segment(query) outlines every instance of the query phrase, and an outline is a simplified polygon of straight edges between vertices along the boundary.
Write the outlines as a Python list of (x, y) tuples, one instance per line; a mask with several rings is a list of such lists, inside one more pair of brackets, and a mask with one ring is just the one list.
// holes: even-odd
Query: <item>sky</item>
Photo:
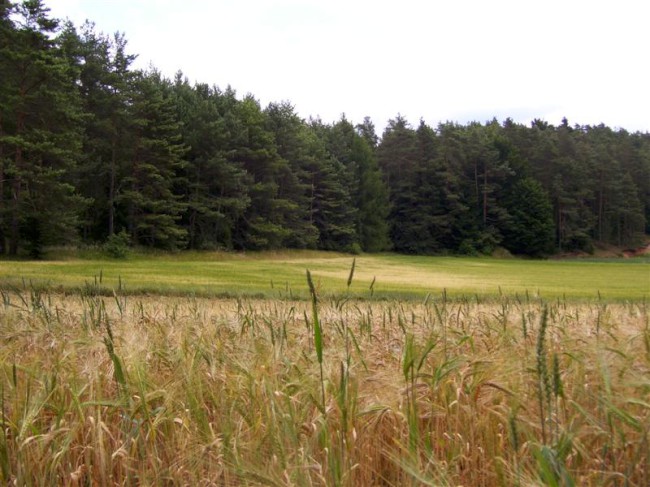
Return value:
[(650, 1), (642, 0), (264, 0), (44, 0), (53, 17), (72, 20), (78, 26), (87, 19), (96, 23), (96, 30), (111, 34), (117, 31), (125, 33), (129, 52), (138, 55), (135, 68), (155, 67), (171, 79), (179, 69), (189, 80), (225, 88), (229, 85), (241, 96), (251, 93), (264, 106), (271, 102), (289, 101), (302, 118), (318, 117), (327, 123), (338, 121), (342, 115), (355, 124), (370, 116), (380, 133), (388, 120), (400, 114), (416, 127), (421, 119), (433, 126), (446, 121), (463, 123), (510, 119), (527, 124), (537, 117), (557, 126), (565, 116), (571, 125), (595, 125), (600, 123), (630, 131), (650, 132), (650, 66), (648, 62)]

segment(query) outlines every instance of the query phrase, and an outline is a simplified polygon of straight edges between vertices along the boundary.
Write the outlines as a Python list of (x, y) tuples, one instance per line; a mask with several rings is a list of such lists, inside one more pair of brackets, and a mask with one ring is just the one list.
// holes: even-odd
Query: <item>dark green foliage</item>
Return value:
[(389, 189), (389, 200), (390, 204), (389, 227), (390, 236), (394, 249), (399, 252), (416, 253), (423, 251), (429, 244), (425, 241), (431, 236), (421, 231), (427, 225), (420, 219), (426, 215), (426, 209), (418, 208), (416, 188), (416, 175), (419, 161), (418, 157), (417, 140), (415, 132), (402, 117), (398, 116), (395, 120), (390, 121), (383, 135), (382, 141), (377, 151), (378, 162), (384, 176), (385, 183)]
[(311, 217), (308, 181), (309, 176), (305, 171), (312, 158), (317, 157), (310, 149), (311, 145), (306, 126), (295, 114), (289, 104), (270, 105), (267, 110), (262, 110), (258, 102), (250, 95), (241, 101), (233, 100), (232, 110), (226, 117), (226, 129), (230, 134), (231, 160), (245, 171), (245, 181), (250, 202), (245, 211), (233, 226), (233, 241), (237, 249), (273, 249), (285, 247), (306, 248), (315, 247), (318, 236)]
[(85, 114), (85, 129), (80, 163), (77, 169), (77, 187), (82, 194), (92, 200), (85, 216), (83, 231), (84, 237), (89, 240), (103, 240), (114, 233), (116, 226), (126, 225), (125, 215), (117, 204), (122, 191), (127, 189), (124, 179), (127, 175), (132, 157), (133, 139), (135, 132), (135, 121), (131, 111), (137, 73), (130, 71), (130, 66), (136, 57), (126, 52), (126, 39), (119, 33), (111, 37), (96, 32), (93, 24), (85, 23), (79, 33), (72, 31), (69, 36), (69, 42), (75, 46), (71, 51), (79, 65), (79, 89)]
[(531, 178), (526, 178), (516, 182), (512, 190), (507, 204), (510, 218), (504, 229), (504, 246), (514, 254), (528, 255), (538, 257), (548, 255), (554, 251), (554, 229), (552, 207), (548, 197), (540, 183)]
[(132, 103), (130, 110), (134, 127), (129, 156), (129, 163), (122, 181), (125, 188), (117, 198), (118, 207), (124, 212), (127, 229), (135, 243), (169, 249), (176, 249), (184, 246), (187, 233), (178, 223), (185, 206), (179, 193), (179, 177), (185, 165), (183, 158), (187, 149), (182, 143), (178, 123), (170, 93), (170, 84), (155, 72), (140, 74), (134, 82)]
[(358, 211), (356, 219), (357, 233), (361, 248), (367, 252), (376, 252), (389, 249), (391, 245), (388, 235), (388, 227), (387, 218), (389, 211), (388, 190), (381, 178), (381, 174), (372, 150), (366, 139), (355, 136), (352, 142), (351, 151), (351, 160), (355, 162), (353, 174), (356, 183), (353, 201)]
[(643, 207), (638, 194), (638, 188), (629, 173), (617, 174), (616, 182), (608, 211), (606, 215), (609, 227), (609, 231), (607, 235), (607, 240), (614, 242), (620, 246), (637, 246), (642, 244), (644, 240), (644, 230), (645, 221)]
[(347, 211), (350, 222), (354, 224), (355, 238), (361, 248), (369, 253), (388, 249), (390, 245), (388, 234), (388, 225), (386, 220), (389, 210), (387, 188), (384, 183), (371, 144), (376, 138), (371, 122), (366, 118), (364, 125), (355, 128), (344, 117), (331, 127), (315, 127), (324, 141), (331, 157), (343, 165), (344, 170), (341, 174), (342, 181), (349, 194), (350, 202), (353, 208)]
[(232, 92), (223, 93), (217, 89), (201, 84), (191, 87), (179, 72), (176, 78), (173, 89), (173, 96), (176, 106), (183, 142), (189, 149), (185, 157), (187, 163), (184, 168), (184, 200), (187, 206), (183, 216), (182, 224), (188, 233), (188, 247), (195, 249), (233, 249), (232, 229), (235, 222), (242, 217), (250, 202), (247, 174), (239, 164), (232, 160), (232, 152), (229, 148), (230, 141), (228, 135), (227, 120), (232, 118), (231, 107), (236, 101)]
[(537, 119), (528, 127), (508, 120), (462, 125), (447, 122), (432, 129), (422, 121), (415, 130), (401, 115), (390, 121), (380, 140), (369, 117), (356, 127), (344, 117), (332, 125), (300, 119), (290, 102), (272, 103), (265, 108), (251, 95), (239, 99), (234, 91), (198, 83), (192, 86), (179, 72), (172, 82), (153, 69), (146, 73), (130, 68), (136, 56), (128, 53), (125, 36), (99, 34), (90, 22), (78, 29), (50, 18), (41, 0), (26, 0), (20, 3), (0, 2), (0, 254), (24, 252), (38, 258), (48, 245), (75, 241), (104, 242), (119, 255), (125, 244), (115, 230), (125, 227), (130, 243), (169, 249), (243, 249), (311, 248), (355, 252), (377, 252), (491, 254), (499, 245), (516, 254), (540, 257), (559, 251), (591, 251), (598, 243), (632, 247), (643, 244), (650, 229), (650, 135), (598, 126), (570, 126), (565, 118), (558, 127)]
[(283, 224), (290, 232), (285, 241), (284, 246), (295, 248), (314, 248), (318, 245), (319, 231), (315, 224), (312, 213), (312, 195), (313, 189), (312, 182), (312, 169), (320, 165), (319, 158), (323, 157), (322, 149), (318, 146), (318, 142), (305, 123), (296, 114), (293, 107), (288, 103), (275, 104), (271, 103), (264, 112), (268, 118), (267, 124), (274, 137), (274, 141), (281, 160), (276, 178), (278, 185), (278, 200), (282, 201), (283, 212), (282, 216)]
[(0, 14), (0, 123), (0, 249), (16, 255), (21, 246), (26, 246), (32, 256), (39, 256), (43, 246), (73, 241), (76, 237), (77, 218), (85, 203), (76, 193), (70, 176), (80, 157), (82, 122), (79, 97), (75, 85), (76, 69), (67, 56), (65, 48), (65, 36), (61, 34), (58, 21), (48, 18), (48, 11), (40, 0), (30, 0), (14, 6), (3, 4)]
[(341, 141), (335, 136), (330, 128), (317, 123), (312, 123), (311, 130), (314, 156), (306, 169), (309, 176), (310, 200), (310, 219), (318, 230), (319, 235), (318, 244), (319, 248), (328, 250), (355, 251), (359, 248), (355, 224), (357, 211), (353, 204), (351, 193), (355, 192), (356, 184), (349, 169), (337, 156), (336, 143)]
[(340, 162), (330, 159), (325, 159), (313, 173), (312, 216), (315, 225), (319, 232), (319, 249), (332, 250), (353, 251), (357, 242), (355, 226), (355, 211), (345, 184), (346, 175), (345, 169)]
[(107, 239), (103, 247), (104, 251), (111, 257), (118, 259), (124, 258), (128, 255), (130, 247), (130, 242), (131, 240), (129, 234), (123, 230), (121, 232), (110, 235)]
[(529, 128), (506, 121), (502, 127), (495, 120), (485, 125), (475, 123), (464, 126), (443, 123), (435, 132), (422, 123), (415, 132), (400, 117), (390, 123), (378, 150), (379, 159), (391, 192), (391, 239), (396, 250), (411, 253), (436, 253), (449, 251), (470, 254), (491, 253), (499, 244), (518, 254), (541, 256), (558, 251), (592, 251), (595, 241), (630, 247), (642, 243), (646, 222), (648, 182), (648, 135), (614, 132), (605, 127), (568, 127), (567, 121), (557, 128), (538, 120)]
[[(408, 140), (409, 151), (405, 151), (403, 147), (398, 150), (389, 147), (379, 153), (384, 167), (392, 167), (398, 170), (393, 176), (394, 183), (391, 187), (391, 236), (395, 250), (408, 253), (427, 254), (458, 251), (467, 234), (466, 224), (475, 225), (468, 207), (462, 200), (457, 148), (453, 126), (440, 128), (441, 137), (422, 121), (417, 131), (413, 131), (402, 124), (398, 119), (387, 134), (388, 143), (402, 144)], [(396, 163), (390, 159), (402, 160)]]

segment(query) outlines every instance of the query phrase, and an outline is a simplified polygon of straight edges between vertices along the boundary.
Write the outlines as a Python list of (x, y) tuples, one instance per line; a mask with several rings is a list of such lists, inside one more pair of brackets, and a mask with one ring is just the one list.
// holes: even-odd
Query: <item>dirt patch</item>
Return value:
[(640, 247), (632, 249), (628, 249), (624, 250), (622, 254), (624, 258), (638, 257), (646, 255), (650, 255), (650, 244), (647, 244), (647, 245)]
[(650, 241), (646, 241), (642, 246), (631, 248), (624, 248), (606, 244), (596, 244), (594, 251), (590, 253), (582, 251), (565, 252), (555, 255), (554, 258), (561, 259), (590, 258), (632, 258), (646, 255), (650, 255)]

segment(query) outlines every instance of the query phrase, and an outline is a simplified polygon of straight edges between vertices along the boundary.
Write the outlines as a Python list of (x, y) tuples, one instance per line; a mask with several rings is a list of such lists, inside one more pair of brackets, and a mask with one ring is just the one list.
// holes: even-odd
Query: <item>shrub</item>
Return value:
[(117, 258), (126, 258), (129, 252), (130, 246), (130, 237), (126, 231), (123, 230), (119, 233), (110, 235), (103, 246), (104, 250), (110, 257)]
[(469, 256), (478, 256), (479, 254), (474, 245), (471, 239), (464, 239), (459, 246), (458, 251), (459, 254)]

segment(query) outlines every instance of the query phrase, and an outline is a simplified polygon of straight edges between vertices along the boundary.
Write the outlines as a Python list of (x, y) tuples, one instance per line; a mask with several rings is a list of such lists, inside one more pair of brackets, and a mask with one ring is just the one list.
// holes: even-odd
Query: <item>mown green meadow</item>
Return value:
[(401, 256), (393, 254), (353, 256), (334, 253), (296, 251), (236, 254), (224, 253), (187, 253), (152, 255), (134, 255), (124, 260), (103, 258), (98, 255), (82, 258), (62, 254), (58, 259), (39, 261), (0, 261), (0, 281), (5, 285), (21, 286), (26, 283), (67, 291), (73, 291), (98, 278), (106, 290), (121, 288), (122, 292), (140, 294), (193, 295), (211, 297), (306, 297), (305, 270), (310, 269), (318, 286), (327, 294), (334, 295), (348, 291), (346, 284), (353, 258), (356, 262), (354, 281), (349, 291), (352, 296), (361, 297), (418, 299), (443, 292), (455, 297), (465, 296), (532, 295), (548, 298), (635, 300), (643, 299), (650, 294), (650, 262), (647, 258), (587, 260), (534, 260), (477, 258)]

